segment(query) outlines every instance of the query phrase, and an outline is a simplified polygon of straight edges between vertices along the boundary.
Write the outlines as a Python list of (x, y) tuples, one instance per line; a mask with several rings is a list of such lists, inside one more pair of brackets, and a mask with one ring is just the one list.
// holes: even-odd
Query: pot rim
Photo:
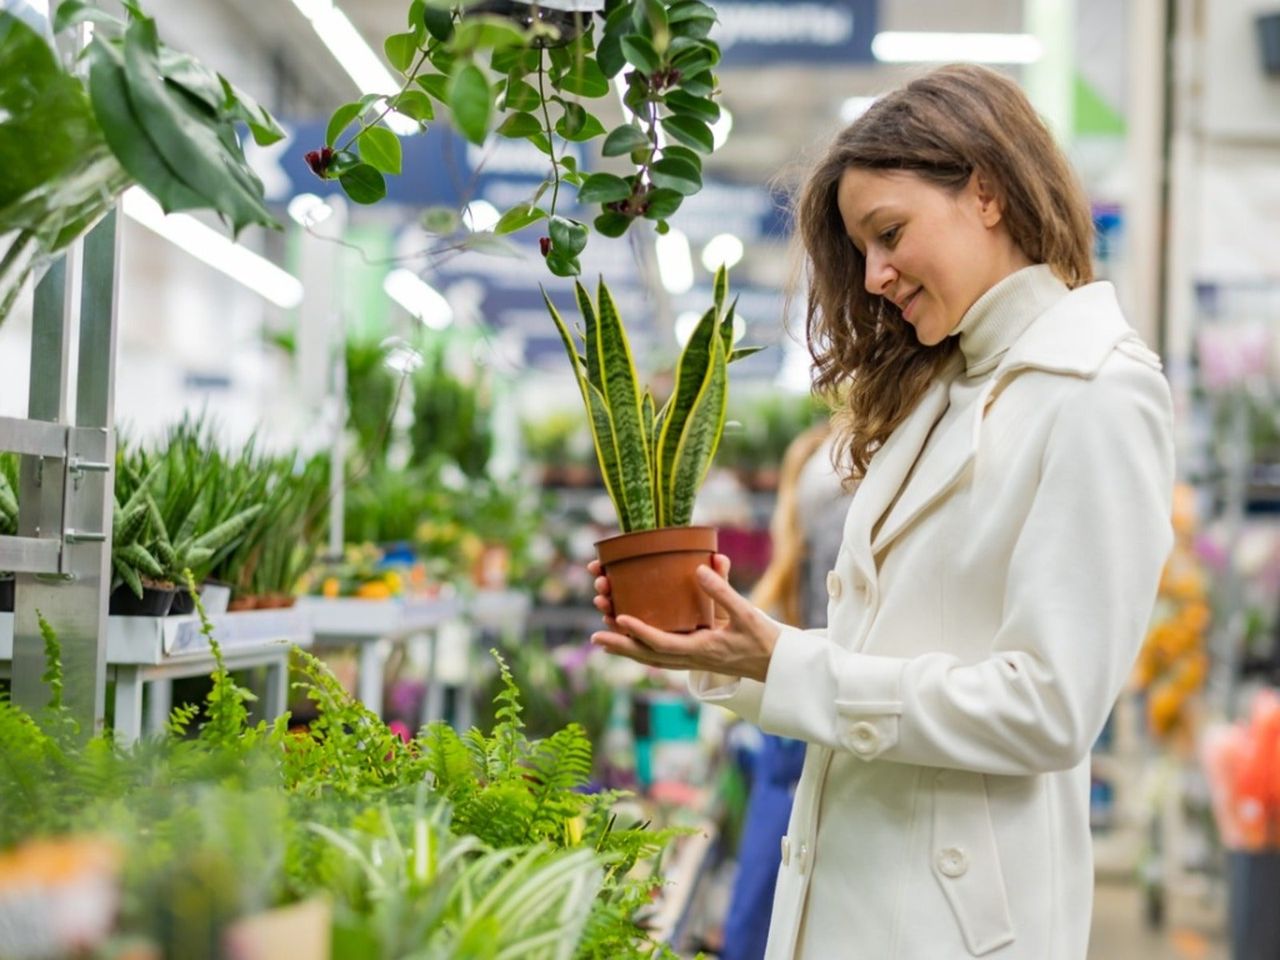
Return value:
[[(595, 542), (596, 554), (604, 565), (642, 556), (678, 552), (695, 552), (716, 551), (718, 547), (718, 528), (704, 525), (671, 526), (619, 534)], [(685, 539), (680, 535), (688, 535), (693, 542), (687, 545), (678, 545), (663, 544), (663, 541)], [(615, 554), (606, 559), (606, 554)]]

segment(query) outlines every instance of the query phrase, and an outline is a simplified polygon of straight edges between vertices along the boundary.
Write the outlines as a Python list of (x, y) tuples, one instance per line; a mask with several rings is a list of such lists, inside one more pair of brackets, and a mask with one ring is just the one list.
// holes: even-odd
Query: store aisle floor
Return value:
[(1142, 893), (1136, 885), (1108, 883), (1097, 886), (1089, 960), (1229, 960), (1230, 953), (1225, 938), (1222, 918), (1198, 911), (1196, 916), (1178, 914), (1163, 930), (1150, 930), (1145, 923)]

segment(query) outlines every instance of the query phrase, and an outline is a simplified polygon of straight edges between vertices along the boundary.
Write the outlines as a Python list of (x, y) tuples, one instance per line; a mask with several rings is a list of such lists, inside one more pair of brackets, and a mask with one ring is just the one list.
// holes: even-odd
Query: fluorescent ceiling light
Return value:
[[(330, 0), (293, 0), (294, 4), (309, 21), (317, 35), (363, 94), (376, 93), (391, 96), (399, 92), (401, 85), (339, 7)], [(396, 134), (407, 135), (417, 132), (420, 128), (417, 122), (401, 114), (391, 112), (383, 119)]]
[(694, 274), (690, 246), (686, 235), (680, 230), (672, 228), (666, 234), (657, 236), (655, 247), (659, 274), (664, 286), (670, 293), (681, 294), (689, 291), (694, 286)]
[(500, 218), (500, 213), (494, 205), (486, 200), (481, 199), (470, 202), (463, 210), (462, 217), (464, 223), (471, 232), (483, 232), (492, 230), (497, 224)]
[(840, 107), (840, 117), (843, 123), (849, 124), (861, 117), (871, 106), (877, 98), (869, 96), (855, 96), (844, 99)]
[(235, 242), (191, 216), (184, 214), (165, 215), (159, 204), (140, 188), (135, 186), (126, 191), (123, 197), (123, 210), (127, 216), (175, 244), (193, 256), (218, 270), (284, 309), (296, 307), (303, 298), (303, 286), (298, 279), (258, 254)]
[(727, 108), (721, 107), (720, 118), (711, 125), (711, 131), (713, 135), (713, 148), (717, 150), (721, 148), (727, 140), (733, 128), (733, 116)]
[(308, 228), (316, 225), (328, 219), (333, 214), (333, 209), (319, 196), (309, 193), (303, 193), (295, 196), (290, 200), (287, 206), (287, 211), (290, 217), (304, 227)]
[(445, 298), (416, 274), (406, 268), (399, 268), (389, 272), (383, 282), (383, 288), (387, 295), (430, 329), (443, 330), (453, 323), (453, 309)]
[(1027, 34), (898, 32), (884, 31), (873, 37), (872, 51), (877, 60), (890, 63), (928, 63), (962, 61), (992, 64), (1029, 64), (1038, 61), (1043, 55), (1042, 45), (1035, 36)]
[(736, 235), (725, 233), (716, 236), (707, 242), (701, 253), (701, 262), (708, 271), (714, 272), (722, 266), (729, 270), (740, 262), (744, 254), (744, 244)]

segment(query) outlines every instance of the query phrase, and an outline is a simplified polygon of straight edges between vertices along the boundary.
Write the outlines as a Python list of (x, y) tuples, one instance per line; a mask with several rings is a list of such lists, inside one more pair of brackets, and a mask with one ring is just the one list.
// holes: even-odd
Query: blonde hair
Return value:
[(906, 171), (946, 190), (958, 193), (977, 171), (988, 177), (1000, 200), (1004, 224), (1016, 245), (1035, 263), (1047, 263), (1069, 288), (1091, 281), (1093, 227), (1087, 199), (1062, 151), (1017, 84), (993, 70), (968, 64), (941, 67), (876, 101), (861, 117), (841, 132), (808, 176), (795, 208), (797, 232), (808, 262), (806, 332), (815, 367), (814, 388), (825, 391), (847, 384), (846, 401), (837, 415), (837, 459), (852, 480), (862, 476), (872, 455), (909, 413), (958, 348), (953, 337), (932, 348), (920, 345), (893, 302), (864, 290), (865, 259), (846, 234), (836, 200), (841, 175), (849, 168)]
[(770, 561), (751, 593), (751, 602), (786, 623), (797, 624), (801, 622), (802, 563), (807, 549), (799, 514), (798, 503), (799, 478), (805, 465), (820, 448), (830, 433), (830, 423), (823, 422), (798, 435), (788, 446), (781, 464), (775, 505), (770, 524), (772, 547)]

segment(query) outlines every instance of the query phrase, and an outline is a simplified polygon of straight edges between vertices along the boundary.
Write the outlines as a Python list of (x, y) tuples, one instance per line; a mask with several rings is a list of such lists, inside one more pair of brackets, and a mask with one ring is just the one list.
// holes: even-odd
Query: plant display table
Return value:
[[(143, 732), (162, 729), (169, 714), (171, 683), (174, 679), (210, 675), (216, 663), (195, 615), (162, 617), (108, 617), (106, 655), (108, 678), (115, 680), (114, 711), (116, 733), (127, 743), (139, 738)], [(292, 646), (311, 646), (311, 621), (296, 608), (225, 613), (210, 618), (229, 671), (265, 666), (268, 672), (261, 706), (268, 721), (282, 714), (287, 706), (289, 653)], [(14, 614), (4, 613), (0, 615), (0, 672), (7, 675), (12, 657)], [(143, 685), (152, 684), (145, 727), (143, 721)]]

